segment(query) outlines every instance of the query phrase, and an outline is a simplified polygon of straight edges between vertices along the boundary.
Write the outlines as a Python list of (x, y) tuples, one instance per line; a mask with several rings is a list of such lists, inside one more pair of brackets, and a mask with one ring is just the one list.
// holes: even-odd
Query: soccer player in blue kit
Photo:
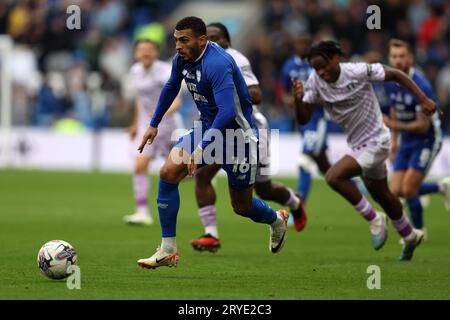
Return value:
[[(448, 178), (436, 183), (423, 183), (427, 173), (440, 149), (442, 144), (442, 135), (439, 116), (438, 112), (429, 117), (420, 112), (420, 102), (410, 91), (394, 82), (386, 82), (385, 88), (392, 104), (390, 116), (384, 118), (385, 123), (392, 131), (391, 153), (394, 160), (394, 171), (391, 184), (391, 190), (397, 195), (406, 199), (413, 224), (416, 229), (424, 229), (423, 218), (423, 208), (419, 197), (424, 194), (435, 193), (441, 193), (444, 197), (446, 206), (450, 211), (450, 182)], [(436, 101), (431, 85), (422, 73), (413, 68), (413, 54), (408, 43), (398, 39), (392, 39), (389, 44), (389, 62), (392, 67), (399, 69), (408, 75), (429, 98)]]
[[(303, 137), (303, 148), (299, 158), (299, 166), (300, 170), (297, 191), (306, 203), (311, 186), (312, 177), (311, 172), (315, 162), (323, 176), (331, 166), (326, 153), (327, 145), (327, 120), (324, 113), (323, 108), (316, 108), (313, 113), (310, 120), (307, 124), (300, 126), (300, 131)], [(295, 44), (295, 48), (296, 54), (285, 62), (282, 71), (282, 81), (285, 92), (289, 93), (291, 89), (291, 80), (300, 80), (305, 83), (310, 75), (312, 68), (307, 58), (312, 42), (311, 37), (306, 34), (297, 37)], [(293, 106), (293, 101), (287, 103)]]
[[(213, 163), (205, 163), (208, 146), (220, 140), (216, 133), (221, 132), (223, 139), (221, 144), (226, 161), (223, 161), (223, 168), (227, 173), (232, 207), (236, 213), (259, 223), (269, 224), (270, 228), (269, 250), (273, 253), (278, 253), (285, 244), (288, 214), (283, 210), (276, 212), (264, 201), (253, 197), (253, 188), (256, 173), (258, 156), (258, 144), (257, 133), (252, 113), (252, 104), (246, 84), (233, 58), (218, 45), (208, 40), (206, 25), (199, 17), (185, 17), (177, 23), (174, 33), (177, 53), (173, 60), (171, 76), (161, 92), (155, 111), (139, 148), (141, 152), (147, 143), (152, 143), (158, 131), (158, 125), (180, 90), (181, 83), (184, 79), (200, 113), (200, 121), (175, 144), (160, 171), (157, 203), (162, 233), (162, 244), (151, 257), (138, 260), (138, 266), (152, 269), (163, 266), (176, 266), (179, 259), (176, 243), (176, 228), (177, 216), (180, 205), (180, 197), (178, 187), (179, 182), (188, 175), (194, 176), (198, 166)], [(245, 140), (245, 146), (235, 148), (236, 140)], [(229, 138), (228, 133), (230, 129), (237, 134)], [(221, 152), (216, 150), (215, 157)]]

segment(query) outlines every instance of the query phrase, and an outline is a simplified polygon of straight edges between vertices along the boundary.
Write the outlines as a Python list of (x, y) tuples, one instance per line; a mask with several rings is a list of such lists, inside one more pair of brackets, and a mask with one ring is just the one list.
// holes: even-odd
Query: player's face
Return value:
[(137, 46), (135, 52), (135, 57), (137, 61), (141, 62), (144, 66), (146, 68), (150, 67), (153, 63), (158, 57), (159, 55), (158, 50), (154, 44), (147, 42), (140, 42)]
[(310, 62), (312, 66), (315, 70), (318, 75), (324, 80), (331, 83), (337, 81), (339, 74), (340, 70), (339, 63), (339, 56), (335, 55), (332, 59), (328, 60), (321, 56), (314, 56)]
[(389, 64), (393, 67), (397, 69), (401, 70), (406, 73), (408, 73), (411, 66), (412, 66), (413, 60), (412, 55), (411, 55), (406, 47), (398, 47), (392, 46), (389, 51)]
[(207, 26), (207, 32), (208, 40), (216, 43), (225, 49), (229, 47), (229, 44), (222, 31), (218, 28), (213, 26), (209, 26), (208, 28)]
[(190, 29), (185, 29), (183, 30), (175, 30), (174, 35), (175, 39), (176, 49), (182, 59), (188, 61), (194, 61), (199, 57), (203, 50), (208, 40), (206, 35), (196, 36), (194, 32)]

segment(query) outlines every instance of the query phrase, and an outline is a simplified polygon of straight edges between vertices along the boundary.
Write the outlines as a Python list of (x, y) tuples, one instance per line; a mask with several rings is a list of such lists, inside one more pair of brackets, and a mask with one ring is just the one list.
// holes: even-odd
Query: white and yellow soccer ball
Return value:
[(73, 246), (67, 242), (60, 240), (53, 240), (49, 241), (42, 246), (38, 252), (37, 261), (39, 268), (48, 278), (55, 279), (63, 279), (69, 276), (68, 269), (71, 265), (76, 265), (77, 259), (77, 255), (75, 250)]

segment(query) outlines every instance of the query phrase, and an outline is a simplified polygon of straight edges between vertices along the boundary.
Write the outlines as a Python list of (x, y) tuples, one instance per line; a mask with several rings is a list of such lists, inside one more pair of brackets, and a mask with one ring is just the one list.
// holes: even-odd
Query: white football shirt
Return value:
[(259, 85), (259, 82), (253, 72), (249, 61), (242, 53), (237, 50), (233, 48), (230, 47), (226, 49), (227, 54), (228, 53), (232, 56), (240, 70), (247, 85), (248, 86)]
[(304, 103), (313, 103), (319, 100), (324, 101), (323, 106), (327, 112), (336, 123), (342, 127), (347, 134), (347, 142), (352, 148), (360, 146), (369, 141), (377, 141), (387, 139), (391, 136), (389, 130), (384, 124), (379, 104), (370, 82), (377, 82), (384, 81), (385, 75), (383, 66), (379, 63), (372, 64), (362, 63), (340, 63), (340, 67), (341, 71), (337, 81), (333, 83), (328, 83), (318, 76), (314, 69), (310, 75), (305, 86), (305, 93), (303, 99)]
[(142, 63), (138, 62), (133, 65), (130, 70), (130, 73), (133, 84), (137, 92), (138, 97), (139, 115), (140, 120), (147, 123), (150, 121), (150, 115), (152, 115), (156, 106), (159, 96), (164, 85), (170, 77), (171, 71), (171, 64), (160, 60), (156, 60), (149, 69), (145, 69)]

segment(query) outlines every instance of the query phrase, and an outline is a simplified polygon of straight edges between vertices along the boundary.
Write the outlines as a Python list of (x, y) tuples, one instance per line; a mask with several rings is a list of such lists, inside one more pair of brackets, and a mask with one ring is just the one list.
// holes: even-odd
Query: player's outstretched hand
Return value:
[(291, 79), (291, 93), (294, 98), (295, 102), (298, 102), (301, 98), (303, 94), (304, 89), (303, 87), (303, 83), (299, 80)]
[(442, 110), (439, 108), (435, 102), (427, 97), (426, 97), (424, 101), (421, 102), (421, 106), (422, 110), (425, 115), (430, 116), (437, 110), (442, 114), (443, 114)]
[(149, 126), (144, 135), (141, 143), (138, 149), (141, 154), (147, 142), (147, 140), (149, 145), (153, 143), (154, 138), (156, 137), (158, 130), (158, 129), (151, 126)]

